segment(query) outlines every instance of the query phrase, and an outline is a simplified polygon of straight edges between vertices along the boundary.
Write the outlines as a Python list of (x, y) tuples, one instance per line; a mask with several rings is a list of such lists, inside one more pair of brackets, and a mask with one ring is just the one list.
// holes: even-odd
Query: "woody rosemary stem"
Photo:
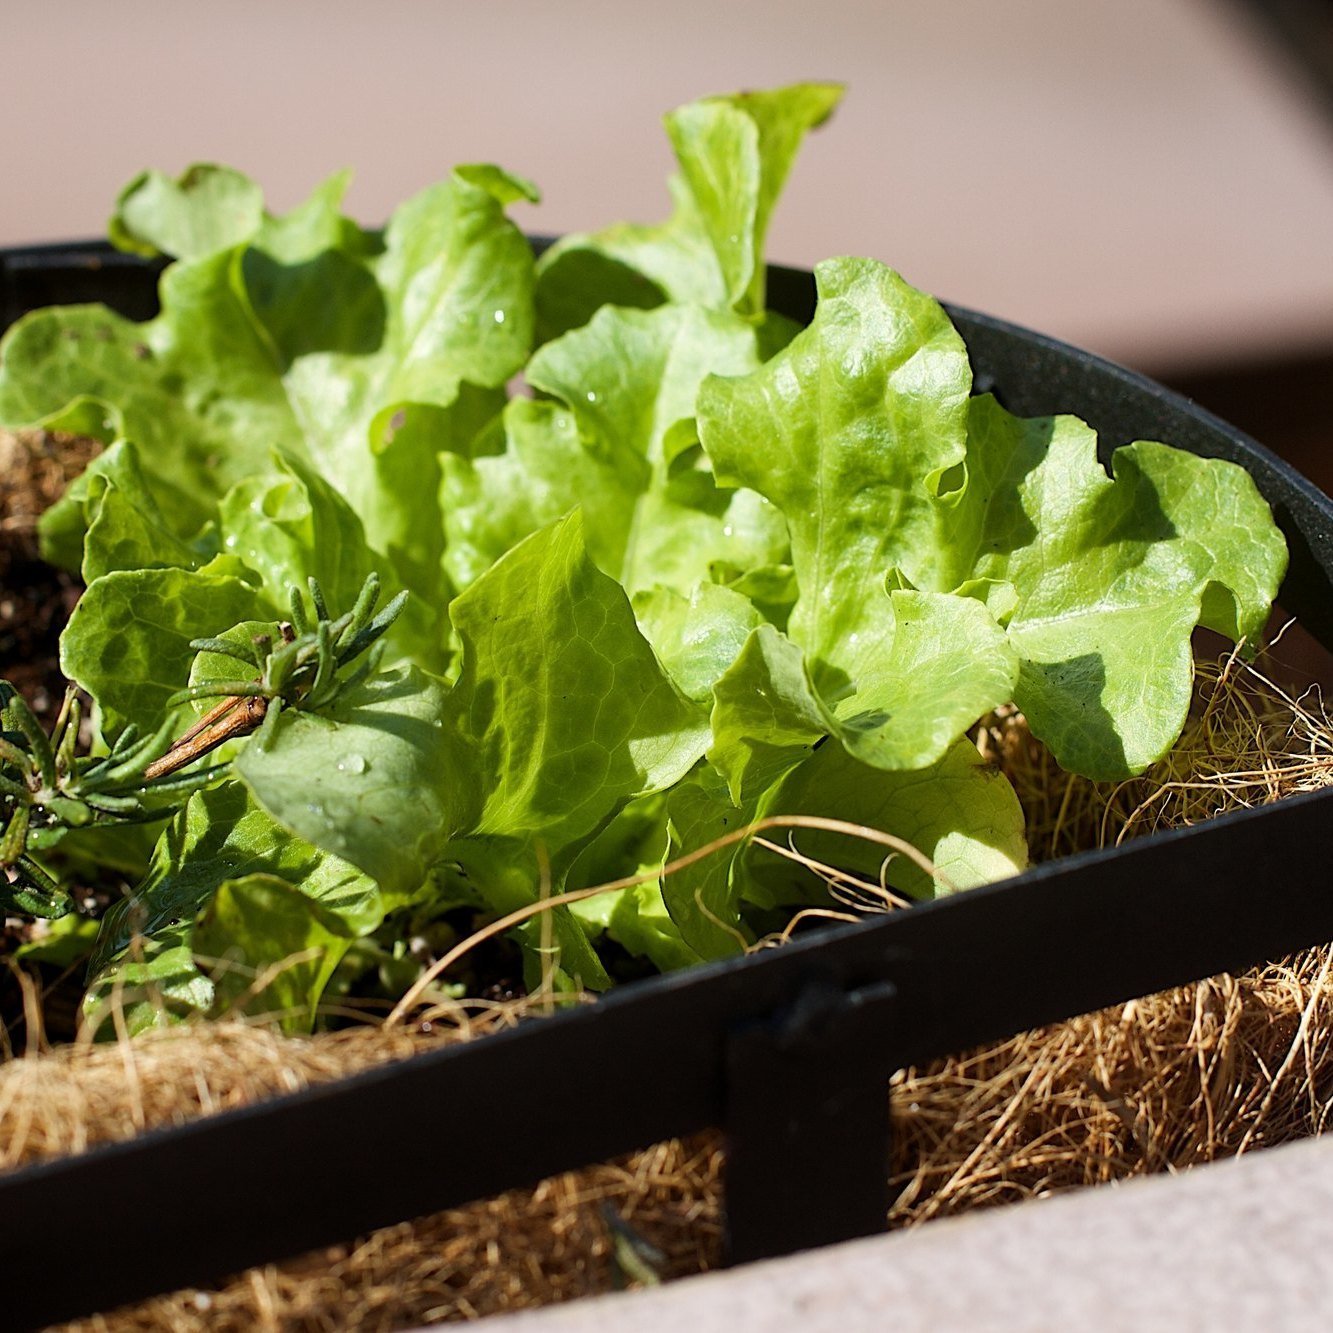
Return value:
[(250, 734), (260, 726), (266, 715), (270, 700), (262, 696), (229, 696), (223, 700), (173, 743), (166, 753), (144, 769), (143, 778), (148, 782), (176, 772), (229, 740)]

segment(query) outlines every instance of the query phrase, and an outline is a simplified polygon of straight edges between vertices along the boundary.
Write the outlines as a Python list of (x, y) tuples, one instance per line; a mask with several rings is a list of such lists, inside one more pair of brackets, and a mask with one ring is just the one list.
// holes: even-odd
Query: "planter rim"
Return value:
[[(296, 1094), (0, 1176), (0, 1247), (16, 1276), (5, 1309), (16, 1327), (54, 1322), (296, 1253), (719, 1123), (730, 1133), (734, 1155), (728, 1193), (734, 1257), (753, 1257), (865, 1232), (882, 1200), (863, 1181), (884, 1152), (888, 1121), (869, 1110), (890, 1070), (1333, 939), (1333, 895), (1324, 894), (1322, 841), (1333, 813), (1332, 789), (1038, 866), (1015, 878), (889, 916), (812, 932), (785, 947), (629, 984), (593, 1005)], [(1110, 446), (1147, 437), (1246, 465), (1274, 509), (1292, 550), (1282, 604), (1333, 648), (1333, 502), (1285, 462), (1201, 408), (1134, 372), (996, 318), (948, 306), (972, 354), (977, 384), (1023, 416), (1077, 411)], [(0, 327), (61, 283), (83, 300), (101, 284), (133, 315), (152, 305), (156, 265), (96, 243), (0, 250)], [(136, 1224), (99, 1238), (98, 1258), (55, 1288), (41, 1281), (44, 1259), (83, 1221), (89, 1198), (134, 1197)], [(469, 1125), (470, 1147), (440, 1170), (402, 1171), (399, 1143), (432, 1141), (446, 1116)], [(770, 306), (799, 319), (813, 310), (812, 274), (770, 266)], [(543, 1108), (543, 1134), (532, 1134), (532, 1088), (577, 1089)], [(208, 1197), (209, 1208), (182, 1228), (176, 1204), (185, 1197)], [(255, 1211), (257, 1197), (300, 1202)], [(1273, 874), (1270, 850), (1283, 847), (1283, 874)], [(773, 1171), (775, 1153), (804, 1169)]]

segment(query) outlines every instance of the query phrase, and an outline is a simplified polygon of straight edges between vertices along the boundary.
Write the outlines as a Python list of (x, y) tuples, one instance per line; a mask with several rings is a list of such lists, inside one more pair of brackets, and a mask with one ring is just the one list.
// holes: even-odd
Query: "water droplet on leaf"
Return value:
[(369, 767), (368, 761), (361, 755), (354, 752), (343, 757), (337, 762), (336, 767), (339, 772), (361, 774), (367, 771)]

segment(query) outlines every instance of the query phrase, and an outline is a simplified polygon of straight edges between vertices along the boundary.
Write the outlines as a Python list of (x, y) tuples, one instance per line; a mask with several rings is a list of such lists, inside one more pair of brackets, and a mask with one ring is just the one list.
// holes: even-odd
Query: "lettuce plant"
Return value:
[[(125, 773), (134, 736), (195, 738), (201, 713), (265, 698), (262, 735), (239, 728), (171, 774), (195, 787), (142, 852), (137, 889), (105, 917), (91, 963), (89, 1004), (129, 1001), (132, 1024), (258, 1001), (308, 1026), (324, 991), (377, 964), (390, 991), (414, 973), (407, 943), (457, 907), (499, 915), (554, 892), (654, 869), (754, 819), (783, 814), (834, 816), (894, 832), (924, 852), (937, 874), (823, 831), (802, 838), (806, 853), (924, 898), (1013, 874), (1026, 864), (1022, 814), (1008, 782), (984, 764), (967, 734), (986, 713), (1012, 701), (1068, 770), (1107, 779), (1139, 772), (1170, 748), (1186, 719), (1197, 624), (1255, 645), (1286, 566), (1285, 545), (1252, 481), (1240, 468), (1143, 441), (1101, 465), (1093, 432), (1073, 416), (1022, 420), (973, 388), (967, 350), (939, 304), (873, 259), (837, 258), (817, 266), (818, 310), (805, 330), (765, 310), (763, 241), (775, 201), (806, 132), (828, 118), (841, 90), (812, 84), (697, 101), (665, 119), (679, 164), (668, 221), (568, 236), (537, 260), (506, 210), (538, 198), (531, 184), (494, 166), (461, 166), (371, 232), (343, 216), (339, 176), (286, 216), (268, 214), (252, 181), (218, 166), (137, 178), (121, 195), (110, 233), (122, 248), (172, 259), (161, 280), (161, 314), (139, 325), (98, 306), (42, 310), (19, 321), (0, 347), (0, 421), (92, 434), (109, 446), (43, 522), (48, 558), (80, 570), (88, 587), (61, 640), (64, 671), (93, 701), (102, 752), (84, 774)], [(649, 884), (550, 912), (546, 926), (562, 985), (608, 986), (604, 939), (665, 969), (738, 952), (779, 912), (823, 897), (821, 881), (744, 842)], [(37, 869), (51, 883), (106, 833), (70, 822)], [(337, 675), (368, 625), (380, 640), (375, 671)], [(368, 589), (382, 586), (402, 615), (370, 620)], [(543, 955), (539, 927), (518, 930), (534, 971)], [(289, 599), (291, 586), (322, 589), (316, 608)], [(335, 622), (322, 603), (357, 610)]]

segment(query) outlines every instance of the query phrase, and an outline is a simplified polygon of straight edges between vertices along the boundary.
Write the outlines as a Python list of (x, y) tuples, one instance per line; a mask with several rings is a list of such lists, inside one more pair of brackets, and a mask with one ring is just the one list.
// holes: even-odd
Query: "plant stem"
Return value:
[(264, 720), (270, 700), (262, 696), (232, 696), (223, 700), (173, 743), (165, 754), (145, 768), (143, 778), (149, 782), (180, 770), (227, 741), (254, 732)]

